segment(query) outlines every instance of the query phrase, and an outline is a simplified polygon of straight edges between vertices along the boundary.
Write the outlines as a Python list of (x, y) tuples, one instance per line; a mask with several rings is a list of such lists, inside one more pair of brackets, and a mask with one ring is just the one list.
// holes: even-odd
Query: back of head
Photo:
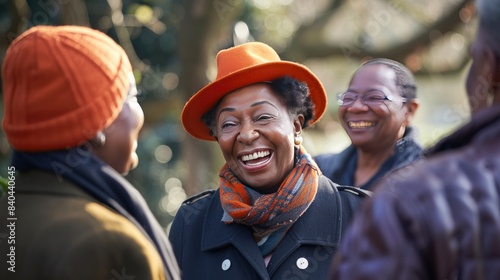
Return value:
[(62, 149), (79, 145), (95, 136), (97, 132), (108, 126), (116, 118), (124, 103), (130, 83), (131, 65), (123, 49), (109, 37), (103, 33), (86, 27), (76, 26), (37, 26), (30, 29), (13, 41), (6, 54), (2, 71), (4, 100), (4, 111), (3, 128), (9, 142), (14, 149), (22, 151), (46, 151)]
[(496, 47), (496, 51), (500, 54), (500, 33), (497, 31), (500, 30), (500, 0), (476, 0), (476, 6), (479, 17), (480, 28), (488, 33), (488, 35)]
[(410, 99), (415, 99), (417, 96), (417, 89), (415, 79), (412, 73), (407, 67), (400, 63), (396, 61), (390, 59), (384, 58), (376, 58), (367, 61), (363, 63), (363, 64), (360, 68), (367, 65), (384, 65), (394, 70), (396, 75), (396, 79), (395, 83), (402, 91), (400, 96)]

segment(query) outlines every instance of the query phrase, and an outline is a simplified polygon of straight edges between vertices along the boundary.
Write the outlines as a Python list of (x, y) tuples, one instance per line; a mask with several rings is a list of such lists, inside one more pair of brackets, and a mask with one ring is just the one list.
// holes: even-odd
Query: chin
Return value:
[(369, 146), (373, 144), (368, 140), (366, 139), (353, 139), (352, 141), (351, 139), (351, 143), (354, 145), (352, 146), (359, 147)]
[(124, 176), (128, 175), (131, 170), (135, 169), (138, 165), (138, 161), (132, 161), (127, 164), (120, 166), (116, 166), (118, 167), (114, 168), (117, 172)]
[(138, 161), (134, 161), (129, 164), (129, 165), (125, 167), (123, 172), (120, 173), (125, 176), (126, 175), (132, 170), (134, 170), (138, 165)]
[(136, 169), (138, 165), (138, 162), (134, 163), (130, 166), (130, 167), (127, 172), (127, 174), (129, 170), (130, 171)]

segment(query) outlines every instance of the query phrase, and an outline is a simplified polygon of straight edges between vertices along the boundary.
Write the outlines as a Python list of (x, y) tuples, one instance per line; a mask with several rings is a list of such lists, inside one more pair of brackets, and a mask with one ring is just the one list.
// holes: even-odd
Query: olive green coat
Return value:
[[(15, 180), (15, 211), (12, 217), (8, 211), (8, 196), (4, 196), (0, 201), (0, 269), (0, 279), (21, 279), (25, 280), (36, 279), (86, 279), (98, 280), (125, 279), (165, 279), (163, 266), (159, 255), (148, 239), (126, 218), (98, 202), (73, 184), (54, 175), (38, 171), (18, 174)], [(11, 252), (15, 252), (15, 263), (9, 262), (12, 258)], [(9, 221), (8, 218), (17, 218)]]

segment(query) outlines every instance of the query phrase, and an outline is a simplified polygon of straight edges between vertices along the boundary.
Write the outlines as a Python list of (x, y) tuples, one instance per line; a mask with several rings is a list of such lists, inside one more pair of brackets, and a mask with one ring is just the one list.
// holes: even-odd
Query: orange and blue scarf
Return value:
[(298, 151), (298, 159), (294, 167), (288, 176), (283, 181), (277, 192), (269, 194), (262, 194), (245, 185), (237, 178), (226, 164), (221, 170), (219, 174), (220, 178), (220, 196), (224, 214), (222, 221), (227, 224), (236, 223), (250, 226), (252, 228), (254, 237), (263, 256), (265, 256), (273, 251), (277, 246), (288, 230), (308, 208), (314, 199), (316, 195), (318, 187), (318, 178), (321, 173), (313, 160), (302, 146)]

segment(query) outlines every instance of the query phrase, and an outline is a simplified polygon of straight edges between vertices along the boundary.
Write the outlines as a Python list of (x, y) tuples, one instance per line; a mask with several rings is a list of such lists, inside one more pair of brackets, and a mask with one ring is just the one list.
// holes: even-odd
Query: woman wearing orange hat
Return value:
[[(138, 159), (135, 152), (139, 132), (143, 124), (144, 116), (136, 97), (137, 91), (130, 63), (123, 49), (105, 34), (89, 28), (74, 26), (38, 26), (32, 28), (13, 41), (7, 52), (3, 66), (4, 98), (4, 111), (3, 128), (9, 142), (14, 149), (11, 169), (19, 172), (9, 174), (14, 183), (9, 195), (0, 200), (0, 220), (14, 223), (9, 233), (15, 242), (0, 242), (2, 279), (132, 279), (180, 279), (179, 269), (164, 231), (154, 218), (141, 195), (121, 176), (137, 165)], [(11, 210), (6, 218), (6, 208)]]
[(323, 176), (314, 162), (301, 144), (303, 130), (319, 120), (326, 108), (326, 94), (318, 78), (303, 65), (281, 60), (272, 48), (262, 43), (252, 42), (224, 50), (217, 55), (218, 74), (216, 80), (197, 92), (185, 105), (181, 118), (185, 130), (196, 138), (218, 142), (226, 163), (220, 171), (220, 186), (218, 190), (211, 190), (188, 199), (180, 208), (171, 227), (170, 239), (184, 279), (322, 279), (326, 277), (332, 257), (339, 243), (341, 232), (364, 195), (357, 190), (347, 191)]

